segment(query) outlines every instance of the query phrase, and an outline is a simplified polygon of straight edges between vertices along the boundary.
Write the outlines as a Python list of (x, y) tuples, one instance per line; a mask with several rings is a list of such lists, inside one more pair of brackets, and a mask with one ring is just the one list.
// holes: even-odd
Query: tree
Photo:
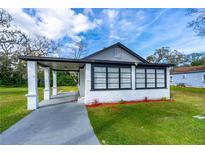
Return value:
[(184, 54), (183, 54), (176, 50), (170, 51), (172, 50), (168, 47), (163, 47), (159, 49), (157, 49), (155, 50), (154, 54), (147, 57), (147, 59), (149, 62), (158, 63), (172, 63), (176, 65), (183, 65), (187, 60)]
[(167, 58), (170, 51), (169, 47), (163, 47), (159, 49), (156, 49), (154, 53), (154, 54), (148, 57), (147, 58), (148, 61), (150, 62), (157, 63), (161, 63), (165, 62)]
[(5, 10), (4, 9), (0, 9), (0, 84), (9, 85), (14, 85), (18, 83), (22, 83), (27, 80), (26, 79), (25, 74), (26, 76), (26, 68), (25, 62), (21, 61), (19, 61), (18, 56), (44, 56), (49, 54), (56, 50), (58, 46), (57, 45), (54, 41), (50, 40), (43, 36), (33, 37), (31, 37), (26, 34), (19, 29), (12, 25), (11, 26), (11, 22), (13, 19), (9, 13)]
[(188, 9), (187, 11), (187, 15), (194, 16), (195, 16), (195, 19), (189, 22), (187, 26), (190, 28), (193, 28), (194, 32), (199, 36), (204, 37), (205, 35), (205, 9)]
[(71, 51), (72, 49), (71, 56), (72, 58), (79, 59), (86, 55), (86, 53), (87, 49), (86, 51), (87, 44), (86, 43), (82, 41), (77, 41), (79, 42), (75, 42), (73, 46), (70, 47)]
[(194, 66), (205, 65), (205, 61), (203, 59), (199, 59), (201, 60), (198, 60), (191, 62), (191, 66)]
[(178, 66), (179, 65), (185, 65), (183, 64), (187, 62), (187, 59), (185, 55), (180, 52), (176, 50), (173, 50), (172, 52), (171, 50), (167, 57), (167, 62), (170, 63), (174, 64)]

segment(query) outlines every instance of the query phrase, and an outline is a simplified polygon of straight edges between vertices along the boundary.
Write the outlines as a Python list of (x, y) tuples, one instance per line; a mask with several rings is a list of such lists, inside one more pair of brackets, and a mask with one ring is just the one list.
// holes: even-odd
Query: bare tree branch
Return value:
[(192, 15), (196, 16), (196, 18), (188, 23), (187, 26), (187, 27), (192, 28), (193, 28), (194, 32), (199, 36), (204, 37), (205, 35), (205, 9), (188, 9), (187, 11), (187, 15), (193, 16)]
[(72, 51), (71, 56), (72, 58), (79, 59), (86, 55), (87, 49), (86, 51), (87, 44), (85, 42), (81, 41), (80, 42), (76, 42), (75, 41), (74, 46), (70, 47)]

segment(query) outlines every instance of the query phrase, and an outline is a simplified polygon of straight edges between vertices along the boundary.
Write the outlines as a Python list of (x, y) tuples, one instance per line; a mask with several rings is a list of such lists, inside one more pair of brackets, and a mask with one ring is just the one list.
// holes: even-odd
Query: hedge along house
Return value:
[(36, 109), (38, 106), (37, 76), (37, 65), (44, 67), (45, 86), (44, 93), (44, 99), (50, 99), (50, 95), (51, 93), (49, 72), (51, 68), (53, 71), (53, 95), (57, 95), (56, 74), (57, 71), (64, 71), (79, 72), (79, 100), (83, 100), (83, 103), (88, 104), (95, 102), (104, 102), (109, 103), (124, 100), (130, 101), (133, 100), (156, 99), (160, 99), (163, 97), (170, 98), (170, 90), (169, 85), (170, 73), (170, 67), (174, 65), (170, 64), (162, 64), (150, 63), (120, 43), (117, 43), (102, 50), (81, 59), (54, 58), (52, 57), (20, 57), (20, 59), (27, 61), (28, 81), (28, 109)]

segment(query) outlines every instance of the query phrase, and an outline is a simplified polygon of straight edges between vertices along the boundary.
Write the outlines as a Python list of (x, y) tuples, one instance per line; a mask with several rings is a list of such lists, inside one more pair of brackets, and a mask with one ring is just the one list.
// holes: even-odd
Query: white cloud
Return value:
[(104, 10), (104, 12), (107, 16), (110, 21), (110, 22), (114, 22), (119, 14), (119, 11), (112, 9), (108, 9)]
[[(151, 26), (147, 27), (145, 31), (147, 36), (148, 36), (144, 42), (142, 40), (139, 44), (138, 47), (140, 50), (147, 51), (151, 54), (150, 52), (154, 52), (155, 49), (165, 46), (171, 47), (171, 49), (175, 49), (185, 54), (196, 52), (205, 51), (204, 41), (201, 37), (196, 36), (192, 29), (190, 29), (186, 27), (188, 22), (193, 18), (189, 16), (185, 16), (185, 12), (181, 11), (172, 11), (167, 13), (162, 17), (164, 18), (157, 19), (160, 21), (155, 21)], [(159, 17), (161, 16), (163, 15), (159, 15)]]
[(86, 8), (83, 10), (84, 14), (94, 16), (94, 13), (91, 8)]
[(14, 19), (16, 26), (19, 27), (31, 35), (41, 35), (45, 36), (50, 39), (56, 40), (61, 38), (65, 36), (67, 36), (71, 38), (77, 38), (79, 33), (88, 31), (89, 30), (96, 28), (99, 24), (99, 20), (90, 21), (88, 17), (87, 16), (80, 13), (76, 14), (73, 10), (69, 9), (36, 9), (36, 14), (35, 16), (31, 16), (26, 13), (21, 9), (9, 9), (9, 11), (12, 15)]
[(109, 27), (109, 33), (108, 38), (111, 43), (118, 41), (125, 42), (129, 43), (134, 41), (138, 35), (140, 35), (143, 30), (143, 26), (146, 19), (146, 13), (142, 10), (136, 10), (138, 11), (131, 9), (105, 9), (102, 11), (105, 16), (105, 20), (106, 20)]
[(185, 35), (183, 36), (179, 39), (171, 43), (170, 42), (170, 46), (172, 49), (176, 49), (180, 51), (185, 54), (193, 53), (194, 52), (198, 52), (205, 51), (204, 39), (200, 37), (193, 35)]
[(116, 29), (115, 24), (117, 22), (119, 14), (119, 11), (115, 9), (116, 10), (112, 9), (104, 9), (103, 12), (106, 16), (108, 18), (108, 22), (110, 31), (109, 38), (112, 39), (116, 39), (118, 40), (119, 38), (115, 32), (115, 27)]

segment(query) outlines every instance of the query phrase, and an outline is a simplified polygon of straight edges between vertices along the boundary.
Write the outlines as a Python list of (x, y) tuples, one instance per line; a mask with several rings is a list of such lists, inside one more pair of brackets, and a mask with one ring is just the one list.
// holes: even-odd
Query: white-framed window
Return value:
[(131, 88), (131, 68), (120, 68), (120, 86), (121, 90), (123, 88)]
[(155, 69), (147, 69), (146, 74), (147, 72), (147, 88), (155, 88), (155, 81), (156, 83), (155, 78), (156, 73), (155, 75)]
[(157, 86), (157, 88), (164, 88), (165, 86), (165, 69), (156, 69), (156, 76), (157, 82), (156, 80)]
[(166, 88), (166, 69), (164, 68), (136, 68), (136, 89), (141, 89), (158, 88)]
[(91, 73), (92, 83), (91, 81), (92, 90), (107, 90), (124, 89), (131, 89), (131, 66), (125, 65), (119, 66), (121, 65), (102, 65), (104, 64), (99, 65), (95, 64), (96, 65), (92, 65), (92, 75)]
[(145, 78), (146, 74), (145, 73), (145, 69), (143, 68), (139, 68), (137, 69), (136, 70), (136, 88), (145, 88)]
[(106, 71), (106, 67), (94, 67), (94, 89), (106, 89), (106, 74), (107, 76)]
[(119, 87), (119, 68), (117, 67), (108, 67), (108, 89), (118, 89)]

